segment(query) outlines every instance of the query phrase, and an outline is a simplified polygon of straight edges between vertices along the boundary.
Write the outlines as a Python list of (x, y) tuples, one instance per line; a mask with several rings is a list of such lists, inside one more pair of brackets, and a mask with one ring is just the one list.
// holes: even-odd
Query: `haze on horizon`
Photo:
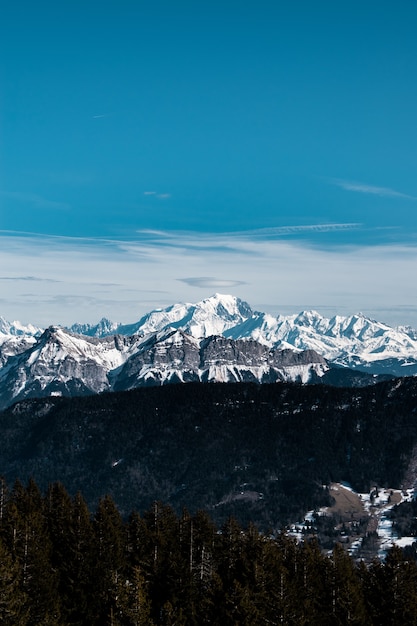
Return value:
[(6, 6), (0, 32), (2, 93), (0, 112), (0, 316), (40, 325), (94, 322), (103, 317), (130, 323), (152, 309), (182, 301), (196, 302), (217, 292), (230, 293), (248, 301), (253, 308), (279, 315), (314, 309), (326, 316), (359, 312), (393, 325), (409, 324), (417, 328), (417, 294), (414, 286), (417, 267), (417, 78), (417, 5), (353, 1), (344, 6), (329, 1), (289, 3), (260, 0), (256, 3), (179, 1), (82, 3), (22, 3)]

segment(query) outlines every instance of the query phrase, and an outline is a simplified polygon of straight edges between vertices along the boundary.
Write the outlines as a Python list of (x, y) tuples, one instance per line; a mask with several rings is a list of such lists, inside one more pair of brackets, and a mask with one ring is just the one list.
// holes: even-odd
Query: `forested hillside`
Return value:
[(73, 496), (79, 489), (93, 509), (101, 497), (110, 494), (124, 517), (133, 509), (143, 512), (157, 499), (169, 504), (179, 514), (184, 506), (193, 513), (198, 509), (206, 509), (219, 525), (232, 515), (242, 524), (255, 523), (263, 530), (276, 529), (299, 519), (306, 511), (329, 503), (328, 485), (333, 481), (348, 481), (358, 491), (367, 491), (375, 485), (393, 488), (401, 486), (417, 437), (417, 379), (409, 378), (357, 389), (291, 384), (182, 384), (74, 399), (52, 398), (21, 402), (0, 414), (0, 471), (11, 485), (16, 478), (25, 482), (32, 476), (43, 490), (53, 481), (61, 481)]

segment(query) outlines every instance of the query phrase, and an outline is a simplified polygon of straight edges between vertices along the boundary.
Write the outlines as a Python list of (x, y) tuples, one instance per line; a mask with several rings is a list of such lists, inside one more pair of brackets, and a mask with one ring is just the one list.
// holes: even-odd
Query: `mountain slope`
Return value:
[(9, 357), (0, 371), (0, 408), (4, 408), (13, 402), (21, 399), (54, 395), (74, 396), (174, 382), (188, 382), (193, 381), (216, 382), (238, 381), (273, 382), (280, 380), (287, 380), (307, 382), (313, 377), (321, 377), (329, 368), (323, 358), (311, 351), (296, 353), (292, 351), (274, 351), (254, 341), (236, 341), (222, 337), (212, 337), (208, 339), (196, 339), (180, 330), (168, 329), (144, 338), (137, 335), (129, 337), (113, 335), (98, 339), (75, 334), (58, 327), (49, 327), (37, 341), (23, 352)]
[(154, 335), (142, 345), (140, 350), (128, 360), (118, 373), (114, 388), (119, 390), (137, 387), (139, 381), (150, 384), (163, 384), (167, 382), (237, 382), (241, 381), (264, 382), (274, 382), (278, 380), (286, 380), (308, 382), (314, 373), (317, 377), (323, 375), (328, 369), (326, 361), (313, 351), (302, 352), (271, 350), (255, 341), (232, 340), (219, 336), (212, 336), (206, 339), (198, 340), (181, 331), (172, 331)]
[(157, 499), (173, 505), (177, 510), (207, 508), (220, 524), (232, 513), (246, 525), (250, 520), (265, 528), (276, 528), (300, 518), (305, 511), (325, 504), (329, 496), (322, 486), (334, 481), (347, 481), (360, 492), (369, 491), (374, 485), (396, 488), (401, 486), (417, 442), (417, 378), (407, 378), (360, 389), (337, 389), (325, 386), (287, 384), (257, 385), (248, 383), (207, 385), (197, 384), (164, 386), (79, 398), (50, 398), (19, 402), (0, 415), (0, 469), (10, 484), (17, 478), (25, 480), (32, 476), (42, 488), (59, 479), (71, 493), (81, 490), (93, 507), (100, 497), (109, 492), (126, 516), (133, 508), (143, 512)]

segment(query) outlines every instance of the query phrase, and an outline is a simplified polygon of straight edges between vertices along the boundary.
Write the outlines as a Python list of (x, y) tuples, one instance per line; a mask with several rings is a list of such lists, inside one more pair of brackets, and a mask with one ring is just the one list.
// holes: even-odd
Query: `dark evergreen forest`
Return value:
[(185, 510), (178, 516), (170, 506), (155, 502), (142, 516), (134, 512), (124, 521), (110, 496), (102, 498), (92, 515), (81, 493), (71, 497), (60, 483), (53, 483), (43, 495), (33, 480), (25, 486), (17, 481), (9, 493), (5, 480), (0, 480), (0, 623), (4, 626), (199, 626), (207, 624), (217, 626), (310, 625), (417, 625), (417, 566), (414, 560), (406, 558), (400, 549), (393, 548), (384, 563), (376, 561), (368, 565), (353, 562), (340, 545), (336, 545), (330, 554), (324, 555), (314, 541), (298, 544), (284, 533), (270, 535), (260, 534), (252, 524), (243, 530), (232, 517), (219, 529), (205, 512), (199, 511), (192, 515)]
[(95, 510), (101, 497), (109, 493), (125, 520), (132, 510), (145, 511), (156, 499), (168, 504), (179, 514), (185, 506), (192, 513), (204, 508), (220, 527), (231, 515), (245, 527), (252, 521), (263, 531), (278, 530), (289, 523), (301, 520), (306, 511), (329, 504), (329, 491), (322, 487), (334, 482), (348, 481), (357, 491), (366, 492), (375, 486), (400, 489), (417, 441), (417, 378), (386, 382), (360, 389), (294, 384), (181, 384), (79, 398), (50, 398), (22, 401), (0, 414), (0, 472), (10, 485), (18, 478), (25, 483), (32, 477), (43, 491), (55, 481), (61, 482), (71, 495), (82, 492), (91, 510)]

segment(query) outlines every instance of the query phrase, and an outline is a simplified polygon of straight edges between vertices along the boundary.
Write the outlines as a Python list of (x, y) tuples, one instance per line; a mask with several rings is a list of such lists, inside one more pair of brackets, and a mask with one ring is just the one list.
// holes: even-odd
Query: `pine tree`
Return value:
[(386, 573), (384, 564), (379, 560), (374, 560), (368, 567), (365, 564), (361, 564), (358, 571), (360, 578), (367, 612), (370, 617), (370, 622), (376, 624), (385, 624), (390, 611), (391, 599), (386, 592), (387, 588)]
[(397, 546), (393, 546), (387, 556), (384, 565), (384, 577), (385, 595), (390, 597), (390, 605), (385, 607), (385, 624), (417, 624), (417, 568), (415, 562), (411, 562), (404, 559), (403, 551)]
[(199, 511), (192, 517), (185, 511), (181, 521), (181, 544), (184, 580), (188, 581), (188, 585), (183, 585), (183, 591), (181, 598), (184, 614), (187, 619), (187, 624), (199, 626), (210, 623), (210, 617), (213, 607), (213, 580), (214, 558), (214, 548), (216, 537), (216, 527), (206, 512)]
[(298, 601), (296, 605), (301, 612), (299, 619), (299, 625), (323, 626), (329, 622), (326, 621), (330, 605), (330, 600), (328, 580), (327, 576), (329, 564), (328, 560), (322, 554), (316, 540), (311, 541), (307, 541), (300, 545), (295, 552), (294, 570), (295, 576), (295, 582), (298, 592)]
[(4, 527), (6, 544), (14, 557), (19, 562), (22, 573), (21, 583), (23, 591), (27, 594), (28, 606), (30, 608), (28, 622), (30, 626), (39, 626), (44, 623), (53, 625), (55, 621), (60, 619), (60, 611), (58, 591), (58, 577), (52, 566), (51, 558), (52, 546), (43, 510), (42, 496), (34, 481), (30, 480), (26, 489), (17, 480), (6, 507), (4, 518)]
[(94, 576), (93, 572), (94, 556), (94, 536), (90, 513), (86, 503), (81, 494), (77, 493), (72, 500), (70, 518), (68, 525), (68, 551), (67, 561), (62, 572), (63, 576), (62, 582), (65, 589), (63, 593), (63, 601), (68, 621), (75, 626), (89, 626), (94, 623), (95, 613), (94, 603), (90, 600), (94, 592)]
[(61, 601), (61, 609), (62, 619), (67, 620), (72, 624), (77, 625), (88, 624), (90, 619), (89, 604), (87, 597), (92, 576), (92, 542), (93, 536), (90, 515), (86, 504), (81, 495), (77, 494), (72, 501), (62, 484), (56, 483), (50, 486), (45, 497), (44, 507), (52, 544), (52, 565), (59, 573), (59, 590)]
[(351, 558), (339, 544), (335, 544), (331, 561), (332, 565), (332, 571), (330, 577), (330, 582), (332, 590), (332, 615), (334, 624), (353, 624), (359, 626), (366, 626), (369, 622), (369, 618), (366, 611), (364, 598), (359, 576)]
[(154, 558), (154, 537), (145, 520), (137, 512), (133, 512), (130, 516), (127, 526), (127, 537), (126, 541), (127, 557), (128, 564), (130, 568), (139, 567), (148, 583), (153, 572)]
[(216, 558), (218, 562), (218, 571), (221, 577), (226, 590), (232, 586), (235, 579), (240, 577), (241, 571), (239, 566), (241, 563), (241, 558), (243, 547), (242, 536), (243, 532), (237, 521), (233, 518), (229, 518), (222, 528)]
[(300, 594), (296, 584), (296, 572), (294, 566), (295, 554), (298, 549), (293, 540), (284, 535), (280, 535), (276, 541), (269, 538), (262, 542), (262, 552), (258, 560), (257, 569), (257, 581), (256, 588), (257, 592), (256, 603), (260, 610), (265, 623), (289, 625), (299, 623), (298, 618), (296, 620), (296, 609), (300, 609)]
[(14, 561), (11, 555), (7, 550), (2, 541), (0, 539), (0, 623), (3, 626), (26, 626), (27, 622), (26, 597), (20, 586), (20, 569), (18, 563)]
[(92, 570), (93, 580), (93, 589), (91, 589), (91, 596), (94, 592), (94, 602), (99, 623), (110, 613), (114, 614), (114, 619), (119, 618), (118, 614), (114, 610), (117, 604), (118, 593), (120, 586), (124, 581), (124, 571), (126, 567), (125, 550), (125, 535), (123, 522), (111, 496), (105, 496), (99, 503), (93, 522), (95, 552), (93, 556), (94, 561)]
[(8, 488), (5, 479), (2, 477), (0, 477), (0, 530), (1, 530), (5, 512), (6, 506), (8, 499)]
[(180, 525), (176, 515), (171, 507), (155, 502), (151, 510), (143, 514), (150, 534), (152, 549), (152, 569), (150, 579), (150, 594), (153, 610), (152, 616), (155, 622), (164, 604), (168, 602), (175, 608), (180, 600), (184, 578), (184, 572), (187, 567), (182, 558), (180, 547)]
[(116, 605), (116, 612), (125, 626), (153, 626), (153, 622), (151, 618), (151, 605), (147, 590), (147, 586), (143, 575), (139, 567), (135, 566), (131, 572), (127, 580), (121, 581), (118, 587)]

